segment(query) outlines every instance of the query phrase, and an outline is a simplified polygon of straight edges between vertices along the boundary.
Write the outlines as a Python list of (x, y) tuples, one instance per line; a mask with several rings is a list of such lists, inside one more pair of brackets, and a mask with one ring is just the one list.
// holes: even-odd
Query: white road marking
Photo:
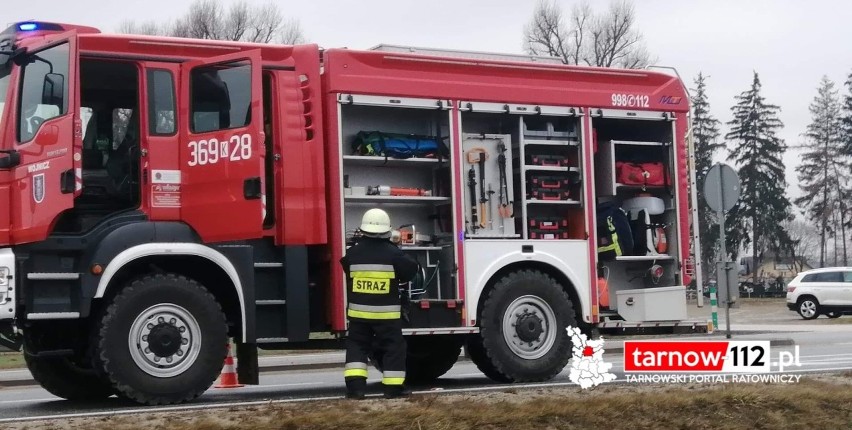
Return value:
[[(322, 396), (320, 397), (310, 397), (286, 399), (237, 402), (217, 403), (181, 406), (141, 408), (69, 414), (61, 414), (24, 417), (6, 418), (0, 419), (0, 423), (45, 420), (107, 416), (187, 411), (228, 408), (242, 406), (257, 406), (269, 404), (303, 403), (313, 401), (342, 400), (344, 396)], [(535, 388), (549, 388), (554, 387), (577, 386), (572, 382), (555, 382), (551, 383), (517, 384), (506, 384), (465, 388), (446, 388), (439, 390), (415, 391), (414, 394), (435, 394), (473, 392), (481, 392)], [(771, 372), (771, 374), (834, 372), (852, 370), (852, 367), (833, 367), (829, 368), (802, 370), (791, 370), (782, 372)], [(626, 377), (609, 383), (627, 383)], [(367, 397), (378, 397), (381, 395), (375, 394)], [(260, 387), (271, 387), (274, 385), (268, 385)], [(55, 399), (40, 399), (42, 401)], [(709, 375), (720, 375), (717, 373)], [(310, 383), (299, 383), (305, 385)], [(293, 384), (281, 384), (285, 385), (295, 385)]]

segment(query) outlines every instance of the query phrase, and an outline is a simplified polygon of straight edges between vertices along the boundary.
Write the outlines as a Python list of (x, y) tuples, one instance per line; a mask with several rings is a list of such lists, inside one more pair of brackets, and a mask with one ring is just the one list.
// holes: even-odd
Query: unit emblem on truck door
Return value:
[(33, 198), (36, 203), (40, 203), (44, 200), (45, 192), (45, 187), (44, 173), (33, 175), (32, 180)]

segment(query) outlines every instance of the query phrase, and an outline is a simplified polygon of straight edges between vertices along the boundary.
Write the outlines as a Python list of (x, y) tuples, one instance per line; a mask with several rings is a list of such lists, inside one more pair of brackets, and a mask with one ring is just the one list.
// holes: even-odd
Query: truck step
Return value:
[(27, 313), (27, 320), (47, 320), (70, 319), (80, 319), (80, 312), (46, 312), (44, 313)]
[(279, 262), (255, 262), (254, 265), (255, 268), (281, 268), (285, 265), (284, 264)]
[(271, 337), (267, 338), (260, 338), (256, 339), (256, 343), (260, 344), (277, 343), (284, 343), (289, 341), (289, 339), (285, 337)]
[(27, 273), (27, 280), (76, 280), (80, 279), (80, 273), (62, 273), (58, 272), (54, 273), (39, 273)]
[(263, 305), (267, 306), (274, 305), (286, 305), (286, 300), (257, 300), (255, 304), (259, 306)]

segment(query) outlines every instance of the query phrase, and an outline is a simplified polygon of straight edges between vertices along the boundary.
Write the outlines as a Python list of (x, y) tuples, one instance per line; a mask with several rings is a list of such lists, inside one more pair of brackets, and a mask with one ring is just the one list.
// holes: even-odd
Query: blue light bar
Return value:
[(23, 23), (18, 25), (18, 29), (21, 31), (32, 31), (38, 29), (38, 25), (35, 23)]

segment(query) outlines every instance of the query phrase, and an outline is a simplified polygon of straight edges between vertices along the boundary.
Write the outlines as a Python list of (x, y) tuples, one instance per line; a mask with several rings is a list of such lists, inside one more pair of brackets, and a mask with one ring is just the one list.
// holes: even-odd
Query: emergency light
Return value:
[(18, 29), (21, 31), (33, 31), (38, 29), (38, 24), (36, 23), (22, 23), (18, 25)]

